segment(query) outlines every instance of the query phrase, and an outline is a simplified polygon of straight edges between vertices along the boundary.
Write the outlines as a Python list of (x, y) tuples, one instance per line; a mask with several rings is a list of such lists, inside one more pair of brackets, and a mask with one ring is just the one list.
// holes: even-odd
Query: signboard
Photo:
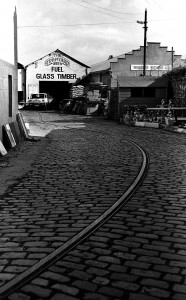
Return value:
[[(146, 65), (145, 70), (150, 71), (167, 71), (172, 69), (172, 66), (170, 65)], [(139, 71), (143, 70), (143, 65), (131, 65), (131, 70), (134, 71)]]
[(53, 65), (65, 65), (69, 67), (70, 65), (70, 61), (66, 58), (60, 53), (55, 52), (46, 60), (45, 61), (45, 66), (48, 66), (52, 64)]
[[(69, 59), (68, 59), (60, 53), (56, 52), (53, 52), (44, 62), (44, 67), (43, 65), (45, 71), (41, 73), (36, 73), (36, 79), (41, 80), (55, 80), (53, 81), (62, 80), (75, 80), (77, 79), (76, 74), (72, 73), (71, 69), (69, 70), (71, 63)], [(36, 68), (38, 67), (38, 63), (35, 67)]]

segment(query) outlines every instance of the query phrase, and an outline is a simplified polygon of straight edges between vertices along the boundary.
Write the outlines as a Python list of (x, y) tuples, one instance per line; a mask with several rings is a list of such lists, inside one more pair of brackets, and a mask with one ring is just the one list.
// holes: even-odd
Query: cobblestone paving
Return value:
[[(141, 156), (134, 147), (125, 142), (126, 138), (136, 141), (150, 153), (150, 166), (148, 174), (143, 184), (127, 204), (113, 217), (92, 235), (61, 259), (17, 291), (10, 295), (7, 299), (34, 299), (71, 300), (75, 299), (96, 300), (118, 299), (141, 300), (174, 299), (179, 300), (186, 300), (186, 283), (185, 279), (186, 269), (186, 208), (185, 167), (186, 144), (185, 135), (181, 135), (152, 129), (132, 128), (122, 126), (106, 121), (96, 122), (94, 118), (92, 122), (87, 122), (84, 130), (56, 131), (49, 136), (50, 143), (38, 160), (31, 172), (12, 190), (3, 199), (5, 215), (1, 215), (1, 230), (2, 248), (7, 242), (7, 247), (11, 247), (15, 250), (14, 243), (18, 250), (13, 252), (9, 249), (2, 250), (1, 260), (2, 264), (1, 274), (2, 278), (2, 284), (54, 249), (85, 226), (99, 215), (117, 199), (121, 196), (134, 177), (140, 165)], [(44, 182), (38, 184), (39, 178), (44, 178)]]
[(39, 261), (71, 238), (98, 217), (119, 198), (134, 179), (140, 167), (142, 157), (140, 151), (132, 145), (112, 134), (111, 135), (102, 130), (102, 132), (97, 132), (98, 128), (88, 123), (86, 130), (77, 130), (55, 131), (48, 136), (48, 144), (44, 150), (40, 153), (31, 170), (21, 179), (19, 183), (8, 190), (6, 194), (1, 197), (0, 203), (1, 207), (0, 220), (0, 260), (1, 264), (0, 277), (0, 284), (1, 286)]

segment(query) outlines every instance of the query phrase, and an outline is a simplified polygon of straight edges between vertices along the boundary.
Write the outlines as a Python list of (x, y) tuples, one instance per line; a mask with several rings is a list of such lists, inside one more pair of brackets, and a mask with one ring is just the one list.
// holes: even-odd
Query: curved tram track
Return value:
[(84, 240), (92, 234), (119, 211), (120, 208), (127, 203), (142, 183), (145, 176), (147, 172), (149, 163), (149, 158), (147, 152), (136, 143), (130, 140), (125, 141), (132, 144), (140, 150), (142, 156), (142, 160), (141, 167), (135, 179), (122, 196), (108, 209), (99, 217), (89, 225), (65, 243), (60, 247), (34, 265), (0, 288), (0, 299), (4, 299), (9, 295), (15, 292), (29, 281), (36, 277), (54, 263), (65, 256)]

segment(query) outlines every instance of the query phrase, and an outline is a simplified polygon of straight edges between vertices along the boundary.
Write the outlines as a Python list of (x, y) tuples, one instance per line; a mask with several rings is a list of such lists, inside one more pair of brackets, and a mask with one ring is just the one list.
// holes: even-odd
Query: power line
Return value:
[(138, 13), (139, 14), (129, 13), (124, 13), (120, 11), (121, 12), (117, 11), (108, 9), (97, 5), (91, 3), (85, 0), (81, 0), (84, 2), (95, 7), (96, 7), (109, 11), (116, 13), (124, 14), (131, 15), (142, 15)]
[(171, 22), (177, 19), (173, 18), (171, 19), (163, 19), (151, 20), (147, 21), (150, 22), (166, 22), (171, 21)]
[(159, 5), (160, 4), (155, 1), (155, 0), (151, 0), (155, 3), (153, 4), (157, 4), (155, 5), (158, 6), (161, 10), (165, 12), (165, 10)]
[(121, 17), (110, 14), (109, 14), (102, 12), (99, 11), (86, 6), (80, 4), (72, 1), (70, 0), (66, 0), (74, 4), (88, 9), (99, 13), (102, 14), (109, 16), (115, 17), (116, 18), (128, 20), (128, 19)]
[(149, 0), (145, 0), (151, 7), (152, 5)]
[(111, 22), (107, 23), (108, 22), (104, 23), (90, 23), (74, 24), (64, 24), (48, 25), (21, 25), (17, 27), (20, 28), (30, 28), (34, 27), (37, 28), (44, 27), (42, 28), (51, 27), (66, 27), (70, 26), (68, 27), (79, 26), (90, 26), (107, 25), (114, 25), (126, 23), (134, 23), (134, 21), (128, 22), (130, 21), (125, 21), (127, 22), (121, 22), (109, 23)]
[(162, 11), (166, 12), (165, 11), (159, 4), (159, 2), (158, 4), (155, 0), (151, 0), (152, 2), (151, 4), (150, 0), (145, 0), (150, 6), (154, 6), (152, 5), (159, 7)]

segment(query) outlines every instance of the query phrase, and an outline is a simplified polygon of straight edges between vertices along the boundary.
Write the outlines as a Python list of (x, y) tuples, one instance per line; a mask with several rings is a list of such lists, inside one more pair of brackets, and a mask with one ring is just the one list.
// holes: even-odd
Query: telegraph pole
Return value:
[(17, 29), (17, 15), (16, 6), (15, 8), (14, 15), (13, 15), (14, 31), (14, 66), (16, 73), (16, 81), (15, 85), (17, 93), (16, 91), (15, 95), (16, 103), (18, 103), (18, 46)]
[(173, 70), (174, 57), (174, 50), (172, 46), (172, 55), (171, 62), (172, 68)]
[(16, 8), (15, 6), (14, 17), (13, 15), (14, 29), (14, 64), (17, 70), (18, 57), (18, 53), (17, 38), (17, 15)]
[(147, 27), (148, 29), (147, 24), (147, 9), (145, 9), (145, 16), (144, 21), (137, 21), (137, 23), (142, 24), (144, 24), (144, 48), (143, 64), (143, 76), (147, 75), (146, 74), (146, 48), (147, 32)]
[(145, 9), (145, 13), (144, 26), (144, 51), (143, 66), (143, 76), (147, 75), (146, 74), (146, 42), (147, 36), (146, 38), (147, 34), (147, 27), (148, 29), (147, 24), (147, 9)]

